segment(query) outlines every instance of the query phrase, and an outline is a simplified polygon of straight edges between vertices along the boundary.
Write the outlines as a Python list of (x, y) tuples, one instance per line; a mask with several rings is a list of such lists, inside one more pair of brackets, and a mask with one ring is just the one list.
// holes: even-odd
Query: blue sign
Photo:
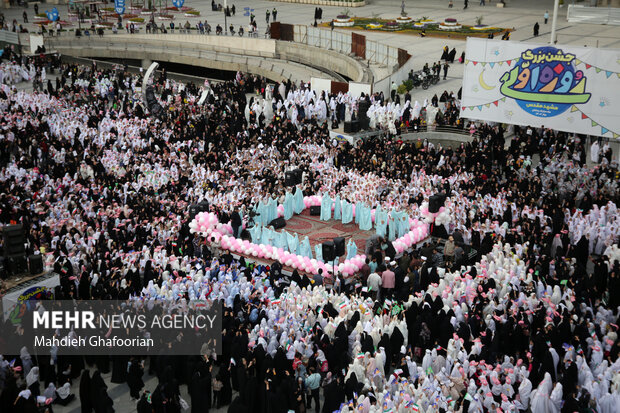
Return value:
[(244, 7), (244, 16), (249, 17), (250, 15), (254, 10), (249, 7)]
[(47, 16), (50, 21), (57, 21), (59, 17), (59, 13), (57, 8), (55, 6), (51, 11), (47, 11), (45, 12)]
[(186, 0), (172, 0), (173, 5), (179, 9), (184, 5), (184, 1)]
[(582, 71), (575, 68), (575, 55), (553, 47), (546, 46), (533, 49), (529, 49), (522, 53), (517, 65), (503, 75), (500, 79), (502, 85), (500, 90), (503, 95), (515, 100), (522, 109), (533, 116), (542, 117), (554, 117), (564, 112), (574, 104), (582, 104), (589, 101), (591, 94), (586, 92), (586, 77)]
[(125, 11), (125, 0), (115, 0), (115, 12), (120, 15), (123, 15)]

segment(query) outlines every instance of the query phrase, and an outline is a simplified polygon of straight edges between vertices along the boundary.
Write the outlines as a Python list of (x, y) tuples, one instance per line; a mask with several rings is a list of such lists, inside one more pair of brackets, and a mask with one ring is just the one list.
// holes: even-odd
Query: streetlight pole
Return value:
[(554, 3), (554, 7), (552, 19), (551, 35), (550, 42), (551, 45), (555, 44), (556, 38), (557, 19), (559, 4), (559, 0), (555, 0)]
[(225, 29), (225, 34), (228, 35), (227, 17), (227, 0), (225, 0), (224, 3), (224, 8), (225, 20), (225, 24), (224, 31)]

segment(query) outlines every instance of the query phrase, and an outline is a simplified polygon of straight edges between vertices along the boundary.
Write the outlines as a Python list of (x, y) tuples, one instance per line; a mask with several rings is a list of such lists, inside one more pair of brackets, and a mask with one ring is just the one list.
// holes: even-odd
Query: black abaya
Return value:
[(129, 358), (126, 356), (113, 356), (112, 359), (112, 369), (111, 382), (119, 384), (127, 382), (127, 366)]
[(79, 395), (81, 406), (81, 413), (91, 413), (93, 409), (91, 401), (90, 390), (91, 381), (90, 377), (89, 370), (85, 369), (82, 373), (79, 386)]

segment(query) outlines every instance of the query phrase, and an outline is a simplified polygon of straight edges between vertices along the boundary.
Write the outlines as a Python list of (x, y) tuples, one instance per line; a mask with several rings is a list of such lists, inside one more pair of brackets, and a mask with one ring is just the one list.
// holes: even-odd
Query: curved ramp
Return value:
[[(279, 48), (277, 40), (240, 37), (193, 35), (125, 35), (119, 34), (105, 37), (66, 37), (48, 38), (44, 41), (49, 50), (55, 50), (63, 54), (80, 57), (101, 58), (134, 59), (171, 62), (222, 70), (247, 72), (264, 76), (277, 82), (285, 79), (309, 81), (313, 77), (327, 78), (343, 82), (344, 78), (340, 73), (355, 80), (364, 76), (363, 66), (353, 59), (343, 55), (336, 63), (332, 52), (301, 44), (304, 53), (285, 53), (291, 49), (285, 43)], [(325, 61), (330, 62), (330, 67), (323, 66)]]

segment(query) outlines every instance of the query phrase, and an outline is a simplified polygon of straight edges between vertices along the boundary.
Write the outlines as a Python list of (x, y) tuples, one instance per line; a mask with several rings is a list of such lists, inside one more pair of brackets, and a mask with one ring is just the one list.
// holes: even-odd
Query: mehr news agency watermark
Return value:
[(221, 302), (201, 302), (139, 301), (129, 300), (125, 301), (30, 301), (18, 303), (17, 311), (20, 316), (4, 323), (3, 331), (0, 335), (0, 354), (18, 353), (23, 346), (39, 353), (50, 351), (56, 354), (82, 354), (86, 355), (109, 354), (144, 355), (168, 353), (178, 355), (186, 355), (220, 353), (222, 328)]

